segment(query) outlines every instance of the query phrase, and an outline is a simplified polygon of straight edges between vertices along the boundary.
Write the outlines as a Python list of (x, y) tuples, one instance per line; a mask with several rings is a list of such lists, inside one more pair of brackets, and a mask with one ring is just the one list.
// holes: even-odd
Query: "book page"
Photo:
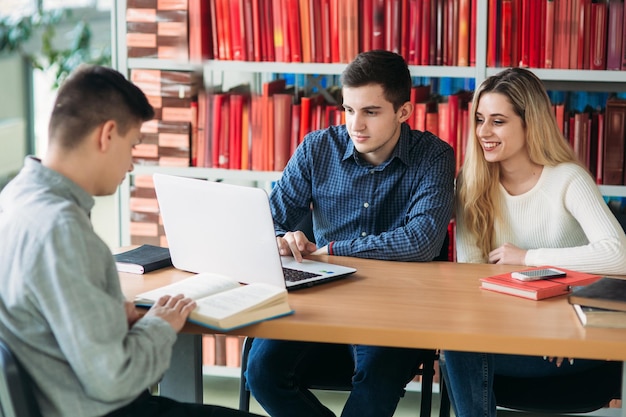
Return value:
[(212, 295), (197, 301), (197, 307), (192, 313), (192, 317), (195, 315), (214, 318), (218, 320), (232, 315), (250, 310), (259, 305), (270, 305), (275, 300), (281, 300), (286, 295), (286, 290), (278, 287), (259, 283), (260, 284), (245, 285), (230, 291)]
[(238, 282), (228, 277), (222, 275), (209, 273), (201, 273), (175, 283), (146, 292), (136, 295), (135, 304), (152, 304), (162, 296), (167, 295), (173, 296), (179, 294), (183, 294), (187, 297), (197, 300), (207, 296), (231, 289), (241, 286)]

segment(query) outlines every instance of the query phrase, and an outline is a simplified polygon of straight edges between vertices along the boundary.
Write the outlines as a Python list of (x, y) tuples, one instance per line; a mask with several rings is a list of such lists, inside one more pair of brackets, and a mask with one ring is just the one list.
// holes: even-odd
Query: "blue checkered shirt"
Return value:
[(313, 206), (313, 230), (318, 247), (322, 247), (332, 242), (332, 255), (403, 261), (429, 261), (439, 254), (453, 210), (455, 163), (454, 151), (448, 144), (429, 132), (413, 131), (403, 123), (398, 143), (389, 159), (379, 166), (374, 166), (362, 159), (355, 149), (344, 124), (309, 133), (297, 149), (270, 195), (276, 234), (281, 235), (294, 228)]

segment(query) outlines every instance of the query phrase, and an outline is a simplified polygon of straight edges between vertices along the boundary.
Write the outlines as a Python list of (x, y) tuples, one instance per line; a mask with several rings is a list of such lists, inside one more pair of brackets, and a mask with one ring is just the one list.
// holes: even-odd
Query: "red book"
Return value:
[(431, 7), (431, 45), (429, 61), (430, 65), (443, 65), (443, 51), (445, 47), (444, 38), (445, 29), (444, 25), (445, 13), (445, 5), (444, 0), (438, 0)]
[(220, 35), (218, 27), (217, 18), (217, 5), (216, 3), (220, 0), (209, 0), (209, 6), (211, 38), (211, 56), (216, 59), (221, 59), (219, 56), (219, 37)]
[(512, 66), (512, 54), (513, 48), (510, 47), (513, 43), (512, 30), (513, 19), (512, 10), (512, 0), (502, 0), (500, 12), (501, 12), (501, 17), (500, 21), (501, 29), (501, 35), (500, 64), (503, 67), (508, 67)]
[(294, 153), (296, 149), (300, 142), (300, 126), (301, 108), (301, 104), (292, 104), (291, 109), (292, 110), (291, 117), (291, 128), (290, 151), (290, 157)]
[(342, 4), (345, 1), (347, 23), (346, 49), (347, 53), (347, 63), (353, 60), (359, 52), (359, 24), (358, 19), (359, 13), (358, 0), (342, 0)]
[(385, 0), (373, 0), (373, 7), (372, 14), (373, 12), (372, 42), (371, 40), (372, 49), (383, 49), (385, 46)]
[(592, 2), (591, 7), (591, 25), (590, 29), (591, 33), (590, 56), (590, 70), (602, 70), (606, 69), (606, 56), (607, 34), (607, 23), (608, 5), (603, 2)]
[(230, 94), (229, 99), (230, 116), (228, 121), (229, 127), (229, 152), (228, 169), (241, 169), (242, 139), (242, 124), (243, 106), (245, 98), (242, 94)]
[(263, 49), (262, 47), (262, 60), (272, 62), (276, 61), (276, 55), (274, 41), (273, 15), (272, 0), (260, 0), (259, 9), (261, 16), (261, 32)]
[(191, 61), (203, 61), (201, 60), (212, 58), (212, 47), (211, 28), (210, 7), (209, 2), (205, 0), (189, 0), (188, 6), (189, 12), (188, 14), (189, 18), (189, 56)]
[(300, 137), (299, 142), (301, 143), (306, 135), (308, 133), (312, 130), (311, 127), (311, 97), (301, 97), (301, 111), (300, 124), (299, 135)]
[(283, 20), (283, 0), (271, 0), (271, 11), (273, 32), (273, 41), (275, 56), (275, 61), (280, 62), (289, 62), (290, 57), (287, 56), (286, 29), (287, 26)]
[[(312, 52), (311, 45), (311, 25), (309, 5), (309, 0), (299, 0), (299, 6), (301, 32), (302, 36), (301, 42), (302, 52), (302, 62), (313, 62)], [(336, 2), (337, 0), (333, 0)]]
[(339, 0), (330, 0), (330, 11), (329, 15), (330, 31), (330, 40), (331, 62), (336, 63), (340, 62), (340, 54), (339, 47), (340, 43), (339, 34)]
[(623, 24), (624, 2), (623, 0), (609, 0), (608, 21), (608, 33), (612, 35), (607, 38), (607, 59), (606, 70), (621, 70), (622, 59), (621, 55), (622, 51), (623, 36), (619, 36), (622, 32)]
[(331, 6), (330, 4), (331, 0), (321, 0), (321, 28), (322, 26), (321, 35), (322, 57), (324, 63), (332, 63), (331, 27)]
[(603, 164), (604, 158), (604, 121), (605, 115), (601, 113), (598, 113), (597, 118), (597, 151), (596, 174), (596, 184), (603, 184), (603, 176), (604, 168)]
[(302, 46), (301, 41), (302, 37), (299, 14), (299, 0), (287, 0), (287, 6), (284, 11), (286, 14), (282, 15), (287, 24), (289, 46), (289, 50), (291, 55), (290, 60), (292, 62), (302, 62)]
[(229, 11), (226, 13), (230, 20), (231, 46), (231, 52), (232, 60), (246, 60), (244, 45), (244, 40), (245, 36), (243, 32), (244, 28), (243, 21), (243, 13), (241, 9), (241, 0), (229, 0)]
[(398, 36), (399, 36), (400, 54), (405, 60), (408, 64), (409, 60), (408, 51), (411, 37), (411, 33), (409, 33), (409, 21), (410, 15), (409, 4), (409, 0), (400, 0), (400, 30)]
[(359, 20), (361, 24), (360, 37), (360, 51), (367, 51), (372, 50), (372, 42), (373, 20), (373, 0), (362, 0), (360, 9)]
[(583, 22), (583, 47), (582, 65), (581, 69), (590, 69), (590, 46), (592, 42), (591, 33), (591, 6), (592, 0), (581, 0), (580, 18)]
[[(310, 29), (311, 53), (312, 61), (318, 63), (323, 63), (323, 50), (322, 37), (321, 6), (320, 0), (309, 0)], [(341, 1), (341, 7), (343, 8), (344, 1)], [(340, 29), (341, 27), (341, 18), (340, 20)], [(340, 32), (340, 36), (342, 36), (341, 31)], [(342, 40), (340, 37), (340, 43)]]
[(251, 117), (251, 137), (249, 153), (250, 153), (250, 168), (253, 170), (263, 170), (263, 163), (262, 156), (263, 158), (262, 146), (264, 123), (264, 116), (263, 97), (255, 94), (251, 99), (250, 115)]
[(385, 49), (399, 54), (400, 52), (400, 9), (400, 0), (385, 0)]
[(541, 5), (539, 0), (531, 1), (529, 29), (529, 43), (530, 47), (529, 56), (529, 66), (532, 68), (539, 68), (539, 57), (542, 44), (541, 41)]
[[(556, 268), (567, 273), (566, 277), (560, 278), (544, 279), (533, 281), (523, 281), (513, 278), (510, 273), (501, 274), (480, 279), (482, 289), (488, 290), (534, 300), (540, 300), (557, 296), (570, 294), (573, 286), (581, 286), (588, 285), (598, 280), (601, 276), (591, 274), (568, 270), (561, 268)], [(548, 268), (555, 268), (550, 266), (531, 267), (522, 271), (529, 271)]]
[(219, 167), (220, 149), (220, 140), (222, 128), (222, 115), (224, 102), (227, 100), (227, 95), (223, 93), (215, 93), (210, 96), (211, 103), (210, 104), (211, 111), (210, 124), (210, 131), (211, 157), (211, 167)]
[(549, 69), (553, 68), (554, 63), (553, 61), (554, 39), (554, 31), (555, 9), (555, 0), (546, 0), (545, 30), (545, 39), (544, 62), (544, 66)]
[(409, 24), (407, 33), (403, 34), (403, 36), (408, 38), (407, 63), (409, 65), (419, 65), (420, 49), (421, 44), (420, 39), (420, 26), (422, 19), (423, 4), (422, 4), (423, 0), (409, 0), (408, 3), (409, 13), (408, 24)]
[[(518, 64), (521, 67), (530, 67), (530, 58), (531, 46), (530, 42), (531, 22), (532, 17), (531, 12), (531, 1), (522, 1), (522, 12), (521, 19), (522, 23), (521, 32), (521, 55), (520, 60)], [(506, 45), (502, 45), (501, 48), (506, 48)]]
[(249, 96), (244, 99), (242, 108), (241, 137), (241, 151), (240, 168), (238, 169), (245, 170), (249, 170), (251, 162), (250, 159), (250, 151), (251, 141), (250, 132), (251, 134), (250, 127), (251, 120), (250, 113), (250, 98)]
[(500, 36), (498, 32), (498, 17), (497, 0), (488, 0), (488, 23), (487, 46), (487, 61), (486, 63), (488, 67), (498, 67), (497, 54)]
[(252, 61), (256, 60), (255, 55), (255, 42), (259, 42), (255, 38), (255, 31), (253, 17), (253, 3), (256, 3), (256, 0), (242, 0), (241, 7), (243, 18), (243, 25), (242, 32), (244, 39), (244, 53), (247, 60)]
[(579, 38), (578, 40), (579, 33), (579, 21), (581, 9), (581, 0), (570, 0), (569, 35), (569, 45), (568, 54), (569, 58), (568, 63), (568, 68), (572, 69), (576, 69), (578, 64)]
[(259, 62), (263, 60), (262, 56), (263, 46), (263, 38), (261, 26), (262, 26), (262, 13), (260, 10), (260, 0), (251, 0), (252, 28), (249, 37), (251, 37), (253, 41), (253, 61)]
[(470, 7), (470, 15), (469, 38), (469, 66), (476, 66), (476, 28), (477, 6), (478, 0), (472, 0)]
[(460, 0), (459, 5), (458, 34), (458, 45), (457, 66), (469, 66), (470, 59), (469, 58), (470, 42), (471, 4), (471, 0)]
[(285, 167), (289, 159), (291, 150), (292, 124), (291, 120), (292, 114), (292, 105), (293, 95), (285, 93), (273, 94), (274, 106), (274, 163), (272, 169), (275, 171), (282, 171)]

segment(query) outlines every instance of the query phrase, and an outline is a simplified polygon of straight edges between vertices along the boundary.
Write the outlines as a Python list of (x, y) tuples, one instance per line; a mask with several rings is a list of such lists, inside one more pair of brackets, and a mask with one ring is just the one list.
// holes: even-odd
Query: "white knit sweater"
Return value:
[[(585, 272), (601, 274), (626, 274), (626, 235), (605, 202), (598, 188), (590, 176), (580, 167), (574, 164), (564, 163), (554, 167), (544, 167), (540, 178), (534, 188), (522, 195), (512, 196), (501, 186), (501, 194), (505, 205), (504, 224), (496, 224), (495, 248), (507, 242), (528, 250), (525, 260), (526, 266), (550, 265)], [(456, 249), (458, 262), (480, 263), (487, 262), (481, 256), (476, 244), (466, 231), (461, 218), (457, 217)]]

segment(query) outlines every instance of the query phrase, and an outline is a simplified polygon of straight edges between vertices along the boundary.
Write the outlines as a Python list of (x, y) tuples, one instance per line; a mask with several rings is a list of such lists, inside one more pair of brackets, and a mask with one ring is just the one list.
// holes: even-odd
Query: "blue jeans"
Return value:
[(255, 339), (249, 354), (246, 377), (249, 389), (261, 406), (273, 417), (292, 416), (305, 417), (334, 416), (333, 412), (323, 405), (319, 401), (307, 387), (312, 381), (341, 379), (352, 383), (352, 389), (341, 415), (345, 417), (379, 417), (392, 416), (408, 382), (415, 376), (425, 351), (409, 349), (355, 345), (344, 345), (259, 339)]
[(542, 377), (573, 374), (602, 365), (603, 361), (575, 359), (573, 365), (565, 358), (559, 368), (552, 362), (542, 357), (449, 351), (445, 351), (440, 357), (439, 365), (446, 384), (451, 403), (457, 417), (495, 417), (497, 404), (493, 389), (494, 375), (502, 375), (514, 377)]

